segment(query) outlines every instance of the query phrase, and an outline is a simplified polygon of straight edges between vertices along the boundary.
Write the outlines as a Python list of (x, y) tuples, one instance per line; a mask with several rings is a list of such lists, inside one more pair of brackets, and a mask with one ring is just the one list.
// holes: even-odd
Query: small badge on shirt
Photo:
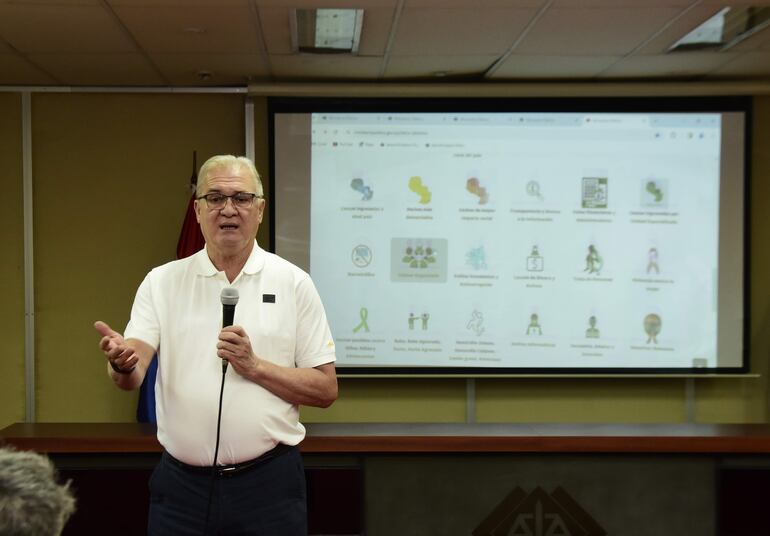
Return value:
[(274, 303), (276, 302), (276, 298), (275, 294), (263, 294), (263, 298), (262, 299), (263, 303)]

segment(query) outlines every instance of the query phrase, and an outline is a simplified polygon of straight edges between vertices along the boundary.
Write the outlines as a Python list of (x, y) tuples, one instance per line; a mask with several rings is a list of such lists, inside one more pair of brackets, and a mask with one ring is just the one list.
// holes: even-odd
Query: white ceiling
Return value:
[[(765, 29), (725, 52), (664, 53), (669, 46), (726, 4), (712, 0), (43, 0), (0, 0), (0, 85), (129, 86), (239, 86), (263, 82), (374, 81), (525, 81), (542, 80), (585, 81), (657, 79), (664, 80), (770, 80), (770, 30)], [(294, 8), (353, 7), (366, 10), (358, 56), (294, 54), (289, 25)], [(770, 5), (770, 0), (735, 0), (729, 5)], [(212, 73), (206, 80), (198, 73)]]

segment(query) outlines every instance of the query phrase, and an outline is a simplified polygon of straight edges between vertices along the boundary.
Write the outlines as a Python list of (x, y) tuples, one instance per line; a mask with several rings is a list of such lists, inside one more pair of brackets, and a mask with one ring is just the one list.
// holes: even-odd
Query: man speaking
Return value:
[[(156, 387), (158, 438), (165, 451), (150, 480), (149, 534), (196, 534), (303, 535), (307, 532), (304, 470), (297, 446), (306, 432), (298, 419), (299, 404), (328, 408), (337, 397), (334, 345), (320, 298), (308, 274), (283, 259), (258, 247), (255, 238), (266, 208), (261, 181), (253, 163), (248, 158), (225, 155), (210, 158), (200, 169), (194, 209), (207, 247), (192, 256), (154, 268), (139, 286), (124, 337), (100, 321), (94, 326), (102, 336), (100, 347), (108, 359), (108, 373), (120, 389), (138, 389), (155, 352), (159, 357)], [(223, 303), (232, 322), (223, 319)]]

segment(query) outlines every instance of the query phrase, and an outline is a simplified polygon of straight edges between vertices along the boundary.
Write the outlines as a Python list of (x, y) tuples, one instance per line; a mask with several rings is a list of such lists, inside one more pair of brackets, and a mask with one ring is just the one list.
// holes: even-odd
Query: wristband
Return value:
[(116, 373), (125, 375), (130, 374), (132, 373), (135, 368), (135, 366), (128, 370), (126, 370), (122, 369), (114, 364), (114, 362), (110, 361), (109, 362), (111, 367)]

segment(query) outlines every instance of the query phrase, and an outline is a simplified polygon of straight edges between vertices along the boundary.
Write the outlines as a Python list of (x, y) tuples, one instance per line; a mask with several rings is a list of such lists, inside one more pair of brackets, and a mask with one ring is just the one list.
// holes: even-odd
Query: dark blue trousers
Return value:
[[(150, 500), (148, 530), (150, 536), (183, 535), (208, 536), (242, 535), (269, 536), (307, 536), (306, 488), (303, 463), (297, 447), (242, 473), (230, 476), (215, 476), (212, 488), (212, 475), (192, 473), (176, 465), (164, 456), (155, 469), (150, 480)], [(208, 525), (208, 529), (204, 531), (210, 491), (212, 489)]]

